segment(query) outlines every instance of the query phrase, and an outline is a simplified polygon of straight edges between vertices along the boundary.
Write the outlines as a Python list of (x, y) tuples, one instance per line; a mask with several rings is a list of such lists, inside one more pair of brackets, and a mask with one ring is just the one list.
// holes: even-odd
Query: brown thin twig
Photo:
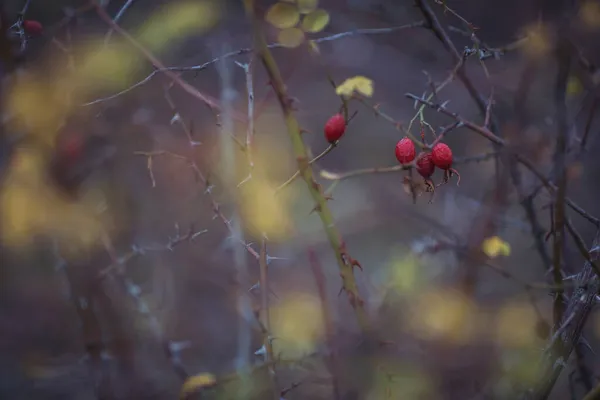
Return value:
[[(122, 36), (135, 48), (156, 68), (172, 80), (181, 88), (186, 92), (211, 107), (211, 108), (219, 110), (221, 108), (216, 99), (208, 95), (202, 93), (194, 87), (180, 78), (178, 74), (166, 68), (164, 64), (146, 48), (116, 23), (111, 18), (102, 7), (100, 7), (94, 0), (94, 5), (97, 13), (104, 22), (116, 32)], [(235, 111), (232, 116), (235, 119), (239, 121), (244, 121), (245, 117), (241, 116)]]

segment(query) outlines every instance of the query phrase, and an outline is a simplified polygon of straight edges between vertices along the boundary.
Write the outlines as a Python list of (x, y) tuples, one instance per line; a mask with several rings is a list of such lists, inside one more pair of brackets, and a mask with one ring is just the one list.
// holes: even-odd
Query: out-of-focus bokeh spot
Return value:
[(66, 102), (61, 100), (57, 94), (61, 87), (54, 86), (51, 80), (31, 72), (21, 75), (16, 79), (8, 90), (6, 102), (8, 113), (14, 116), (13, 128), (29, 132), (45, 142), (46, 145), (54, 142), (54, 136), (58, 128), (63, 122), (69, 106)]
[(273, 342), (274, 352), (282, 352), (288, 357), (299, 357), (314, 350), (319, 341), (323, 338), (324, 332), (323, 315), (320, 301), (316, 297), (306, 294), (295, 294), (283, 300), (280, 304), (274, 305), (271, 310), (271, 318), (272, 332), (276, 339)]
[(547, 27), (540, 24), (536, 24), (525, 27), (523, 34), (527, 39), (521, 49), (528, 57), (535, 58), (540, 58), (546, 56), (551, 50), (553, 46), (552, 39)]
[(511, 251), (510, 245), (499, 237), (494, 235), (493, 237), (485, 239), (482, 245), (482, 250), (487, 256), (491, 258), (495, 258), (501, 255), (504, 256), (509, 256)]
[(133, 80), (136, 66), (142, 61), (137, 52), (132, 51), (131, 47), (124, 43), (115, 41), (105, 47), (100, 40), (95, 42), (87, 43), (86, 47), (80, 50), (82, 60), (76, 69), (74, 75), (71, 75), (70, 80), (74, 85), (70, 88), (82, 94), (98, 89), (117, 90), (123, 88)]
[(291, 4), (282, 2), (278, 2), (269, 8), (265, 15), (265, 20), (272, 25), (277, 28), (281, 29), (285, 29), (294, 27), (299, 22), (300, 18), (300, 14), (298, 9), (296, 5)]
[(411, 305), (409, 325), (416, 334), (425, 339), (437, 340), (441, 339), (456, 343), (466, 343), (477, 333), (478, 323), (478, 315), (476, 307), (458, 292), (439, 288), (435, 288), (419, 294), (415, 302)]
[(582, 3), (579, 10), (579, 17), (585, 26), (591, 29), (596, 29), (600, 28), (600, 3), (595, 0), (587, 0)]
[(5, 183), (1, 195), (2, 234), (7, 244), (15, 246), (27, 246), (39, 235), (53, 236), (65, 244), (64, 251), (73, 256), (97, 243), (103, 232), (103, 226), (97, 215), (97, 204), (100, 199), (93, 195), (84, 197), (85, 201), (73, 202), (63, 199), (50, 185), (44, 172), (45, 167), (42, 156), (37, 150), (23, 149), (15, 156), (15, 160), (8, 171)]
[(147, 20), (139, 29), (137, 36), (140, 43), (153, 51), (159, 51), (163, 50), (168, 46), (173, 46), (175, 42), (193, 34), (201, 34), (212, 28), (217, 23), (220, 16), (219, 9), (215, 1), (190, 1), (170, 2), (152, 15)]
[(567, 87), (566, 91), (569, 96), (575, 96), (583, 92), (583, 86), (581, 82), (578, 78), (574, 76), (570, 76), (567, 82)]
[(503, 306), (497, 315), (495, 325), (495, 337), (500, 346), (518, 348), (532, 345), (537, 342), (536, 329), (537, 316), (531, 304), (513, 301)]
[(216, 378), (213, 374), (207, 373), (201, 373), (187, 378), (182, 387), (180, 393), (180, 399), (183, 399), (194, 392), (200, 390), (204, 388), (210, 387), (216, 384)]
[(501, 363), (507, 378), (511, 379), (513, 383), (520, 383), (526, 385), (530, 385), (535, 383), (539, 377), (540, 349), (533, 347), (524, 349), (512, 350), (505, 349), (501, 354)]
[(292, 224), (292, 219), (290, 213), (290, 201), (292, 200), (286, 192), (282, 192), (276, 196), (274, 191), (276, 184), (272, 182), (262, 174), (254, 172), (250, 180), (240, 187), (239, 198), (239, 205), (241, 214), (245, 224), (254, 234), (259, 235), (265, 232), (270, 239), (283, 239), (291, 234)]
[(389, 265), (390, 276), (387, 283), (388, 287), (397, 292), (403, 294), (408, 294), (420, 289), (425, 282), (424, 276), (421, 272), (422, 266), (417, 258), (409, 254), (397, 252), (395, 252), (391, 258)]

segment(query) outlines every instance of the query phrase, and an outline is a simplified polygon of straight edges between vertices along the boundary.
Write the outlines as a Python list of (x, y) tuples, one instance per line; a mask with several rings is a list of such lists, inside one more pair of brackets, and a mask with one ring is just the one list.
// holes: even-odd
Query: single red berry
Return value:
[(445, 170), (449, 170), (452, 166), (453, 160), (453, 156), (452, 151), (449, 146), (443, 143), (438, 143), (433, 147), (432, 152), (432, 160), (434, 165), (439, 168)]
[(340, 114), (335, 114), (327, 121), (324, 128), (324, 132), (326, 140), (330, 143), (334, 143), (340, 139), (344, 135), (346, 128), (346, 122), (344, 116)]
[(411, 139), (407, 137), (402, 138), (396, 145), (395, 150), (395, 154), (397, 159), (399, 163), (404, 164), (410, 163), (414, 160), (416, 155), (416, 151), (415, 146)]
[(420, 153), (417, 158), (416, 167), (417, 171), (423, 178), (428, 179), (432, 176), (435, 170), (435, 166), (433, 162), (431, 153)]
[(24, 20), (23, 23), (23, 28), (27, 34), (34, 35), (39, 35), (41, 34), (43, 30), (43, 26), (42, 25), (39, 21), (33, 20)]

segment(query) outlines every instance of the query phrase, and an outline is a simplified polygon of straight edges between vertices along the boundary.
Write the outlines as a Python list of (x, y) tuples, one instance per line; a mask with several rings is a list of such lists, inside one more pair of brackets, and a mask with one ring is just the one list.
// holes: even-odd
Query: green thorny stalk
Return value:
[(320, 185), (316, 182), (312, 169), (309, 163), (308, 153), (302, 138), (301, 130), (292, 108), (281, 73), (268, 47), (254, 8), (254, 0), (244, 0), (245, 9), (252, 23), (256, 53), (264, 66), (281, 107), (290, 139), (291, 139), (294, 153), (301, 176), (308, 187), (312, 198), (316, 202), (315, 210), (318, 214), (322, 222), (330, 244), (334, 250), (338, 264), (343, 287), (355, 312), (358, 323), (364, 334), (368, 331), (368, 319), (363, 300), (360, 296), (353, 270), (356, 261), (350, 258), (346, 253), (344, 243), (334, 223), (333, 217), (325, 196)]

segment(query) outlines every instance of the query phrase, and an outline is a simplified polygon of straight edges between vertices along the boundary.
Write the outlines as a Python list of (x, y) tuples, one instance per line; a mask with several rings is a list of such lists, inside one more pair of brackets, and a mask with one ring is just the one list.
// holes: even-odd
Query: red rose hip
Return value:
[(39, 21), (33, 20), (24, 20), (23, 23), (23, 28), (27, 34), (34, 35), (39, 35), (41, 34), (43, 30), (43, 26), (42, 25)]
[(335, 114), (327, 121), (324, 128), (324, 132), (326, 140), (331, 144), (336, 142), (344, 135), (346, 128), (346, 122), (344, 116), (340, 114)]
[(451, 168), (453, 160), (453, 156), (452, 151), (449, 146), (443, 143), (438, 143), (433, 147), (432, 152), (432, 161), (434, 165), (441, 169), (445, 170)]
[(453, 160), (453, 156), (452, 151), (449, 146), (443, 143), (437, 143), (433, 148), (431, 153), (432, 155), (432, 161), (435, 166), (443, 170), (444, 170), (444, 183), (447, 183), (449, 179), (453, 174), (457, 174), (457, 186), (460, 181), (460, 174), (456, 170), (452, 168)]
[(435, 170), (435, 166), (433, 162), (431, 153), (421, 153), (417, 159), (416, 166), (417, 171), (423, 178), (428, 179), (432, 176)]
[(395, 150), (395, 154), (397, 159), (399, 163), (404, 164), (410, 163), (415, 159), (416, 155), (416, 151), (415, 146), (411, 139), (407, 137), (402, 138), (396, 145)]

